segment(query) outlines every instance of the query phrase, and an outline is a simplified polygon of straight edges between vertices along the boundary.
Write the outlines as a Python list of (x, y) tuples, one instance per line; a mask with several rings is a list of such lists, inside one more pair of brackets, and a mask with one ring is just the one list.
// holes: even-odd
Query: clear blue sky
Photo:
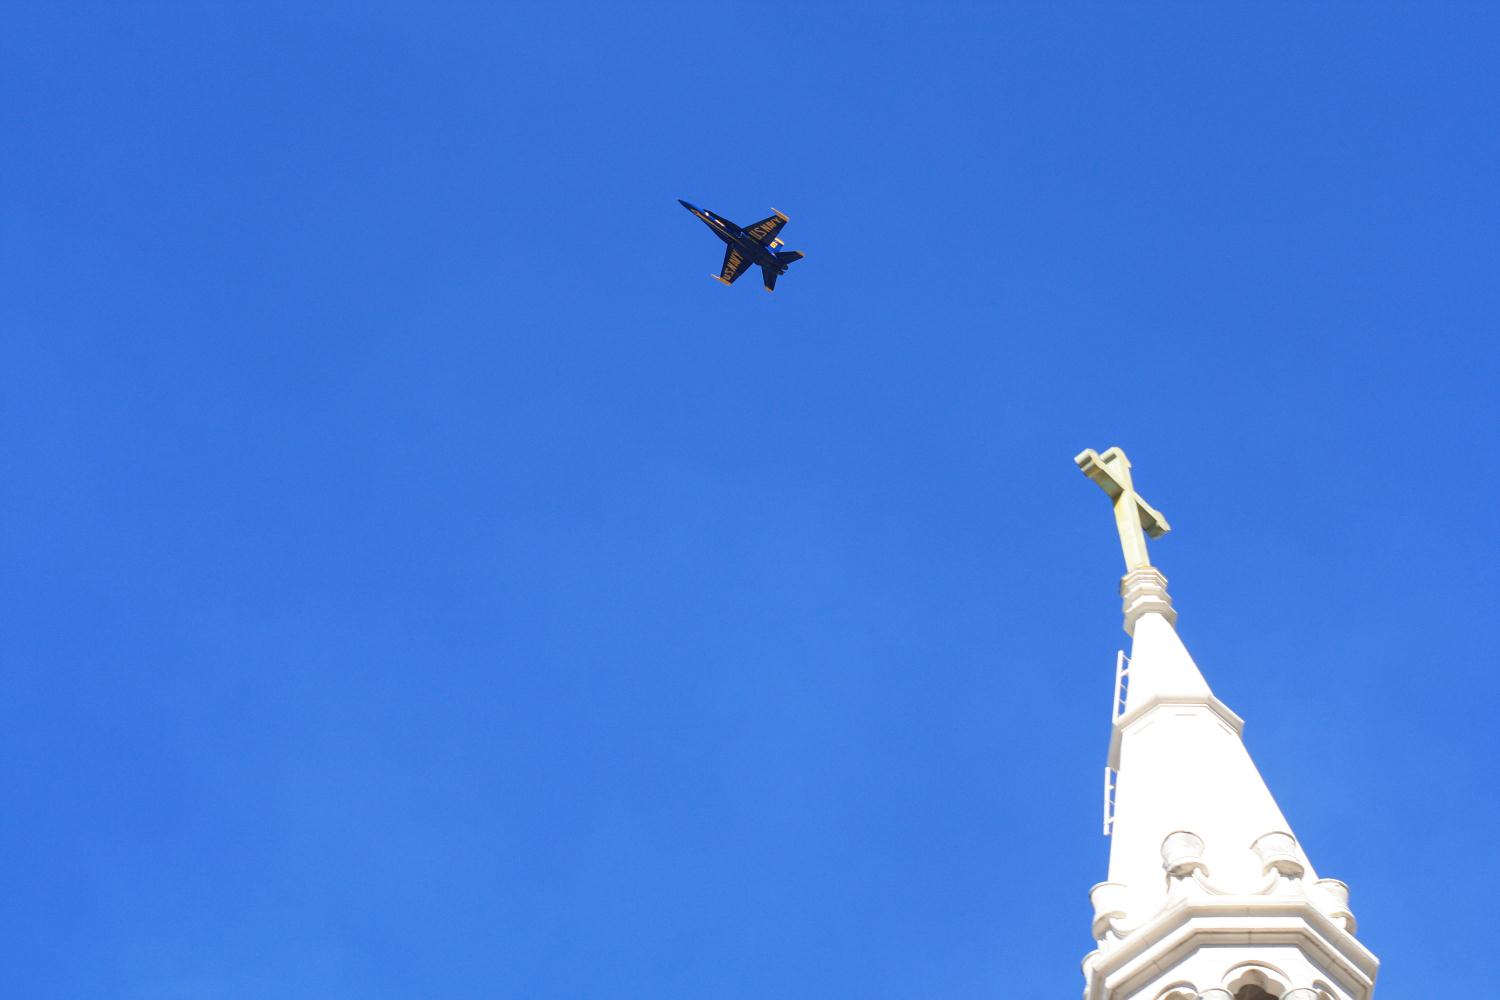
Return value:
[[(0, 459), (0, 801), (5, 995), (37, 999), (1075, 997), (1089, 940), (1087, 889), (1105, 873), (1098, 805), (1118, 621), (1120, 559), (1106, 500), (1070, 463), (1081, 447), (1126, 446), (1143, 492), (1175, 526), (1153, 554), (1172, 582), (1183, 635), (1220, 695), (1248, 720), (1247, 741), (1321, 874), (1349, 881), (1364, 940), (1382, 957), (1384, 1000), (1485, 993), (1500, 853), (1495, 756), (1500, 264), (1500, 18), (1492, 5), (694, 5), (8, 3), (0, 20)], [(789, 245), (808, 253), (774, 293), (711, 281), (721, 250), (678, 197), (746, 223), (781, 208)]]

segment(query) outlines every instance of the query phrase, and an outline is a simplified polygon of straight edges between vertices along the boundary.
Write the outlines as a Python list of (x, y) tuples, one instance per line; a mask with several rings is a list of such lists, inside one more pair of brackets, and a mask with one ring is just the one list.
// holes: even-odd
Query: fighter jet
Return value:
[(773, 209), (774, 215), (743, 229), (728, 220), (679, 199), (680, 204), (706, 224), (727, 246), (721, 273), (712, 276), (726, 285), (731, 285), (751, 264), (758, 264), (762, 270), (765, 291), (773, 291), (777, 277), (786, 272), (789, 264), (804, 257), (800, 251), (779, 251), (775, 248), (785, 245), (776, 235), (789, 220), (787, 216)]

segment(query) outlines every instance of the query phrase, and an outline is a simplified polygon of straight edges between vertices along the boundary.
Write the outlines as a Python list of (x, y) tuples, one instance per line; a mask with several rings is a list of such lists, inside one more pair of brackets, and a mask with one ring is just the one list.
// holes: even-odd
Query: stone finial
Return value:
[(1111, 882), (1102, 882), (1095, 885), (1090, 891), (1090, 899), (1094, 909), (1094, 916), (1092, 928), (1094, 938), (1102, 942), (1126, 915), (1125, 903), (1128, 888), (1122, 884)]
[(1176, 878), (1185, 878), (1200, 870), (1206, 875), (1208, 871), (1203, 859), (1204, 843), (1201, 837), (1189, 831), (1175, 831), (1164, 838), (1161, 848), (1164, 868), (1169, 876)]
[(1195, 987), (1190, 984), (1182, 984), (1169, 987), (1157, 995), (1156, 1000), (1199, 1000), (1200, 995)]
[(1349, 905), (1349, 885), (1337, 879), (1323, 878), (1313, 884), (1321, 893), (1323, 898), (1319, 902), (1320, 908), (1326, 913), (1344, 930), (1352, 934), (1357, 930), (1357, 924)]
[(1268, 873), (1274, 870), (1283, 877), (1292, 878), (1301, 878), (1306, 870), (1297, 852), (1295, 838), (1289, 833), (1282, 831), (1273, 831), (1258, 838), (1251, 846), (1262, 863), (1262, 871)]

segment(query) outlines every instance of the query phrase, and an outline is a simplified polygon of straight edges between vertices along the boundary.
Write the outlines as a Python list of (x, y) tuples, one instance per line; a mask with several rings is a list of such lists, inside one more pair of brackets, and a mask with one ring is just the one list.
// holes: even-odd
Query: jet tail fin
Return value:
[(779, 251), (774, 254), (779, 266), (762, 264), (763, 280), (765, 290), (773, 292), (778, 277), (782, 270), (791, 263), (802, 258), (805, 255), (797, 251)]

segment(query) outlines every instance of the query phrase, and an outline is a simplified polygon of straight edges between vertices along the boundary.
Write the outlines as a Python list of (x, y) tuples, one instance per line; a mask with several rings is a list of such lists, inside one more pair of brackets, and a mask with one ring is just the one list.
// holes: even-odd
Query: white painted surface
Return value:
[(1109, 881), (1129, 886), (1132, 912), (1146, 914), (1160, 907), (1166, 897), (1167, 881), (1160, 851), (1164, 839), (1175, 831), (1189, 831), (1202, 838), (1208, 873), (1218, 885), (1248, 891), (1262, 882), (1262, 866), (1250, 845), (1265, 833), (1291, 830), (1235, 729), (1170, 624), (1161, 615), (1148, 614), (1137, 623), (1131, 657), (1130, 686), (1124, 715), (1118, 721), (1119, 755)]
[(1243, 722), (1215, 696), (1174, 629), (1175, 615), (1160, 572), (1147, 567), (1130, 571), (1122, 582), (1127, 631), (1132, 633), (1127, 696), (1114, 725), (1109, 763), (1117, 769), (1108, 881), (1093, 889), (1094, 933), (1100, 948), (1085, 959), (1085, 1000), (1229, 1000), (1245, 985), (1258, 985), (1282, 1000), (1370, 1000), (1378, 962), (1355, 938), (1346, 885), (1317, 876), (1241, 740)]

